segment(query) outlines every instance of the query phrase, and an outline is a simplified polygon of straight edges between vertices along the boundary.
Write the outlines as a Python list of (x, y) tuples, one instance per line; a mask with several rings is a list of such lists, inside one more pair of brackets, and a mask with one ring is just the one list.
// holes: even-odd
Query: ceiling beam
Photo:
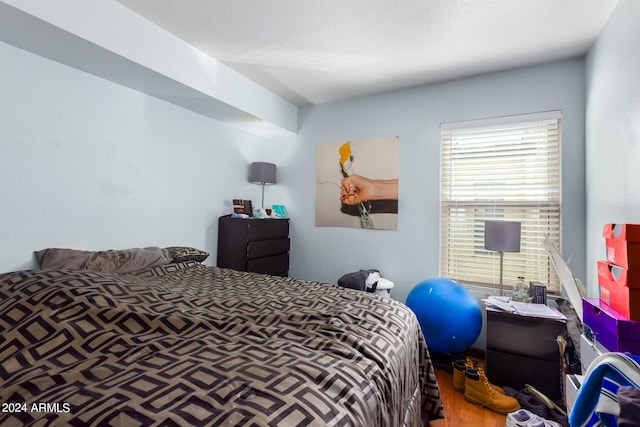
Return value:
[(48, 0), (0, 0), (0, 40), (25, 50), (177, 105), (250, 132), (263, 135), (291, 135), (297, 133), (297, 107), (140, 16), (113, 0)]

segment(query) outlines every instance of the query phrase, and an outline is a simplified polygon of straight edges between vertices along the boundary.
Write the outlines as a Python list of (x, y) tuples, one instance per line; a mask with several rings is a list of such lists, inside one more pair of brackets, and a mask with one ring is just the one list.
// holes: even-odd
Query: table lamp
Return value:
[(262, 162), (254, 162), (250, 164), (249, 173), (249, 182), (262, 185), (262, 203), (261, 208), (264, 209), (264, 188), (266, 184), (276, 184), (276, 165), (272, 163)]
[(503, 276), (503, 262), (504, 252), (520, 252), (520, 245), (521, 223), (509, 221), (492, 221), (487, 220), (485, 223), (484, 249), (499, 252), (500, 258), (500, 271), (499, 294), (502, 297), (504, 291)]

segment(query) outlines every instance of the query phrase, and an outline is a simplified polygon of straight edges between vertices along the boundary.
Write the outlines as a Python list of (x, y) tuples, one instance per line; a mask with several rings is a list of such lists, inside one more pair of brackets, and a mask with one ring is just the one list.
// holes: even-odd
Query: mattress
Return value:
[(322, 283), (223, 269), (192, 262), (166, 264), (130, 274), (103, 273), (86, 270), (30, 270), (0, 275), (0, 425), (5, 426), (31, 425), (154, 426), (418, 426), (423, 420), (443, 417), (440, 393), (423, 336), (415, 316), (407, 307), (388, 298)]

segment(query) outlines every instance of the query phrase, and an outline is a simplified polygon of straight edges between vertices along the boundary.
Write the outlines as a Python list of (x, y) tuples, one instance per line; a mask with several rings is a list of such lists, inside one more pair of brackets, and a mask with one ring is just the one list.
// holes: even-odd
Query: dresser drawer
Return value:
[(247, 271), (252, 272), (256, 272), (273, 275), (286, 275), (288, 271), (289, 259), (289, 253), (267, 257), (251, 259), (247, 261)]
[(563, 334), (565, 327), (564, 323), (556, 320), (532, 317), (487, 309), (487, 326), (486, 333), (487, 341), (486, 346), (488, 350), (516, 354), (557, 363), (560, 351), (556, 337)]
[(530, 384), (542, 392), (553, 400), (559, 400), (563, 398), (563, 383), (564, 373), (561, 366), (560, 354), (558, 354), (555, 361), (542, 360), (534, 358), (496, 351), (488, 350), (486, 356), (486, 374), (491, 383), (501, 386), (508, 386), (516, 390), (520, 390), (524, 388), (526, 384)]
[(260, 240), (247, 242), (247, 258), (250, 259), (265, 257), (275, 255), (287, 253), (290, 247), (290, 238), (283, 238), (285, 239), (269, 240)]
[(289, 224), (287, 220), (273, 219), (254, 219), (246, 221), (247, 233), (247, 240), (251, 241), (258, 240), (268, 240), (288, 237), (289, 233)]

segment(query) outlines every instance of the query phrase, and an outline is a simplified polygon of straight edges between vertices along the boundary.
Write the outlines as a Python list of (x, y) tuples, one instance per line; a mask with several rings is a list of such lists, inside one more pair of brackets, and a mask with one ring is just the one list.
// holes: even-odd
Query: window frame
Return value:
[[(499, 253), (483, 249), (484, 220), (499, 220), (518, 221), (522, 223), (521, 253), (504, 253), (504, 287), (508, 290), (516, 283), (518, 276), (524, 276), (526, 281), (540, 282), (547, 285), (549, 294), (561, 294), (561, 285), (552, 261), (542, 243), (547, 235), (555, 247), (562, 248), (562, 169), (561, 165), (562, 131), (562, 111), (545, 112), (441, 124), (440, 155), (440, 276), (451, 278), (465, 284), (495, 289), (499, 280)], [(471, 163), (480, 159), (493, 166), (476, 170), (477, 176), (472, 175), (474, 166), (460, 166), (464, 162)], [(523, 160), (524, 169), (537, 173), (517, 175), (514, 165)], [(490, 172), (497, 165), (503, 170), (499, 176)], [(492, 155), (488, 147), (502, 144), (503, 148), (496, 148)], [(536, 153), (531, 147), (539, 147), (541, 153)], [(530, 136), (534, 142), (526, 145)], [(475, 186), (486, 186), (482, 191)], [(530, 166), (541, 164), (544, 158), (544, 166)], [(521, 126), (523, 134), (517, 134)], [(530, 152), (517, 146), (527, 147)], [(537, 126), (540, 132), (534, 135)], [(497, 134), (495, 141), (490, 137)], [(510, 189), (516, 189), (511, 196)], [(472, 172), (464, 172), (465, 167)]]

